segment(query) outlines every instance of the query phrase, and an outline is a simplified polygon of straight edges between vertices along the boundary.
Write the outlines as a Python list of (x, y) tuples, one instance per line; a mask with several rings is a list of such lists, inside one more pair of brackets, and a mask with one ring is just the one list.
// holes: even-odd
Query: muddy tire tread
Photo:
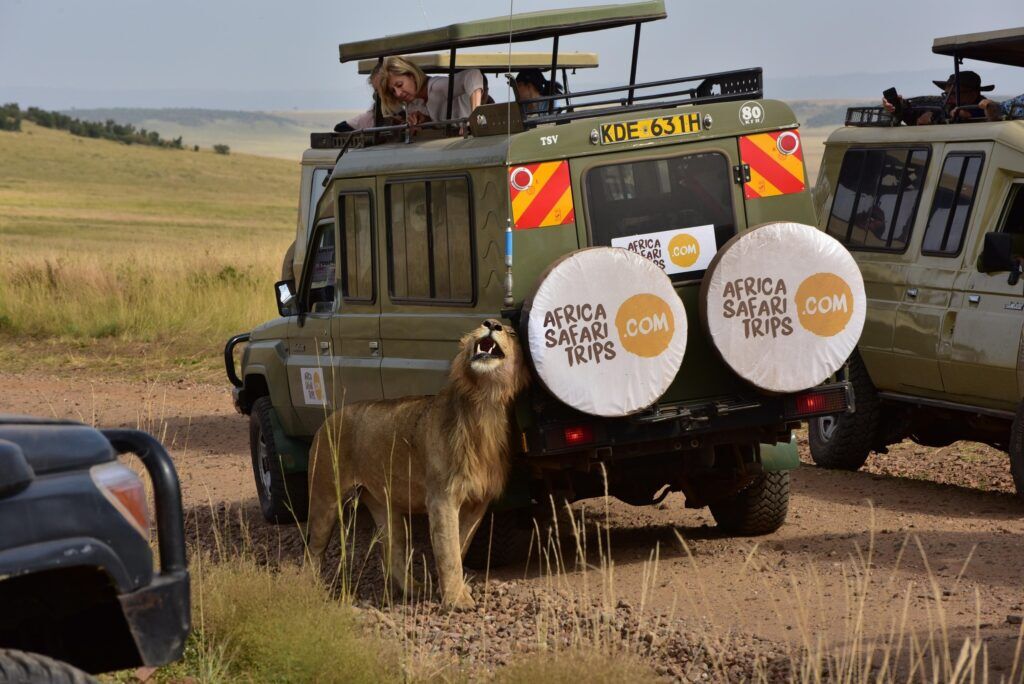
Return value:
[(719, 527), (727, 533), (740, 536), (755, 536), (771, 533), (778, 529), (786, 520), (790, 495), (790, 475), (788, 471), (766, 473), (731, 499), (711, 505), (710, 510)]
[(880, 410), (877, 392), (857, 351), (849, 358), (849, 380), (854, 388), (855, 413), (836, 416), (837, 423), (831, 439), (826, 441), (817, 434), (817, 421), (812, 419), (808, 425), (808, 438), (811, 456), (815, 463), (823, 468), (856, 471), (864, 465), (875, 444), (878, 430)]
[(18, 650), (0, 649), (0, 684), (96, 684), (98, 680), (67, 663), (53, 659), (43, 655)]
[[(269, 501), (263, 495), (259, 496), (261, 511), (266, 521), (275, 524), (285, 524), (305, 521), (308, 514), (308, 487), (306, 473), (295, 473), (287, 474), (276, 470), (271, 472)], [(260, 430), (272, 451), (276, 452), (269, 410), (273, 409), (270, 397), (264, 396), (257, 399), (253, 404), (250, 419), (250, 435), (254, 477), (259, 494), (262, 489), (258, 467), (256, 461), (256, 429)]]

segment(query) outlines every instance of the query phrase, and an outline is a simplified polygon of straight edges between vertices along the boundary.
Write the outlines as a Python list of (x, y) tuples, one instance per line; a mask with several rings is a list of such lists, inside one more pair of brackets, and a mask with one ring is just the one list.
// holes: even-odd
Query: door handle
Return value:
[(372, 357), (376, 357), (380, 355), (380, 346), (379, 342), (374, 340), (375, 341), (369, 341), (368, 345)]
[(968, 302), (975, 305), (979, 304), (981, 299), (980, 295), (969, 295), (968, 298)]
[(320, 341), (319, 344), (319, 349), (322, 351), (328, 351), (330, 347), (330, 342), (328, 341)]
[(906, 292), (907, 296), (909, 297), (916, 298), (918, 294), (918, 289), (916, 288), (908, 288)]

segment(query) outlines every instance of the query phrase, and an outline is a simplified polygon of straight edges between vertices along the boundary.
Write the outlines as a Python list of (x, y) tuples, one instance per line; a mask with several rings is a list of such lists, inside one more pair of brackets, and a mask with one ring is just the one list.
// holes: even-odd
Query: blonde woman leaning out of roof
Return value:
[[(415, 125), (428, 120), (441, 121), (447, 119), (448, 77), (427, 76), (419, 67), (399, 55), (384, 58), (383, 65), (383, 76), (379, 91), (383, 114), (388, 117), (408, 110), (408, 123)], [(451, 119), (467, 118), (471, 112), (486, 99), (484, 75), (477, 69), (468, 69), (455, 73)], [(427, 114), (411, 108), (418, 104), (425, 105)]]

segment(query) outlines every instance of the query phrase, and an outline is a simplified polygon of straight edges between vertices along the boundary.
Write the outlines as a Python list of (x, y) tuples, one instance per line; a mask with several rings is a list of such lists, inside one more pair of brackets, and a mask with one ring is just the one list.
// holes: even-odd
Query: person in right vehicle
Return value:
[(942, 98), (936, 98), (936, 107), (922, 100), (932, 98), (913, 98), (907, 99), (897, 96), (897, 102), (891, 102), (883, 97), (882, 106), (891, 114), (898, 114), (903, 122), (908, 125), (926, 125), (945, 122), (950, 120), (969, 121), (987, 120), (997, 121), (1002, 119), (1002, 114), (996, 112), (992, 101), (986, 99), (981, 95), (994, 89), (994, 85), (983, 85), (979, 74), (973, 71), (960, 71), (959, 76), (959, 107), (957, 103), (956, 83), (957, 75), (952, 73), (945, 81), (933, 81), (943, 92)]

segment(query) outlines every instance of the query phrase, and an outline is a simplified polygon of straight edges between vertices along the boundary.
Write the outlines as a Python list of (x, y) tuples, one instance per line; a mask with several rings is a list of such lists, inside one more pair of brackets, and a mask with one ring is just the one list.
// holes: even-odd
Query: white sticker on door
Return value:
[(300, 376), (305, 404), (310, 405), (323, 406), (327, 406), (325, 386), (323, 375), (321, 368), (300, 368)]
[(717, 248), (715, 233), (713, 224), (694, 227), (614, 238), (611, 243), (613, 247), (619, 247), (638, 254), (650, 260), (670, 275), (706, 269), (715, 255)]

